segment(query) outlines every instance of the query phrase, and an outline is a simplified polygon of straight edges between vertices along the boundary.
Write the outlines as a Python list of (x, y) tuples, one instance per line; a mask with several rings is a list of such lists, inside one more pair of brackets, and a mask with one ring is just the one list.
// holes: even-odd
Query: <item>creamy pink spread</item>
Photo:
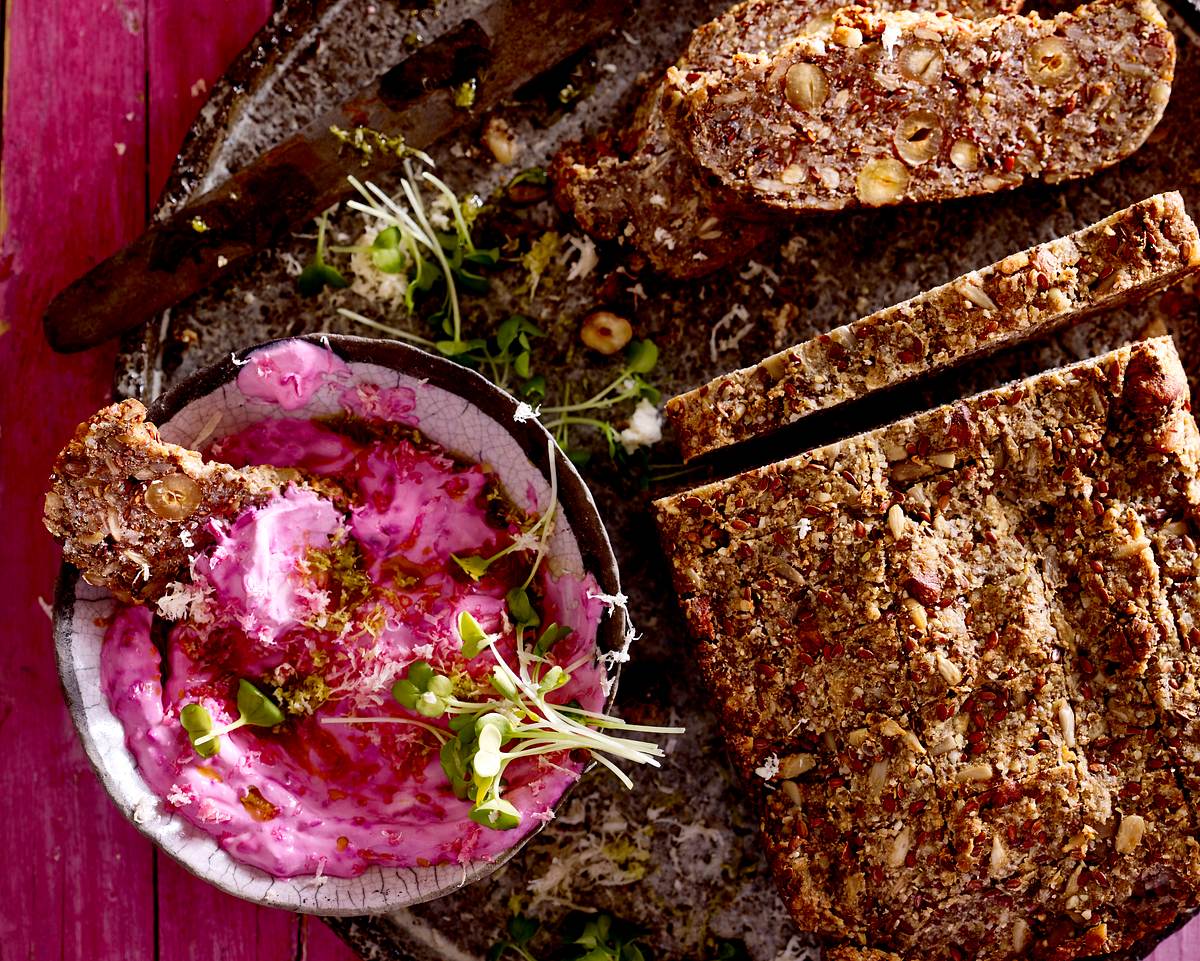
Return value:
[[(529, 570), (530, 556), (515, 552), (474, 583), (450, 558), (451, 553), (491, 556), (521, 532), (512, 509), (498, 509), (496, 480), (483, 466), (460, 462), (412, 430), (346, 430), (328, 421), (267, 418), (214, 445), (210, 455), (232, 463), (293, 467), (336, 484), (337, 498), (295, 485), (215, 531), (217, 544), (193, 560), (193, 576), (167, 602), (179, 619), (167, 624), (164, 655), (152, 640), (154, 612), (145, 607), (120, 608), (103, 640), (102, 684), (146, 784), (180, 815), (214, 837), (235, 859), (279, 877), (307, 875), (356, 876), (373, 864), (402, 867), (495, 858), (551, 816), (551, 807), (582, 771), (581, 761), (564, 753), (512, 761), (504, 795), (523, 815), (520, 827), (506, 831), (488, 829), (468, 819), (470, 802), (456, 798), (439, 763), (437, 738), (418, 727), (399, 723), (324, 724), (331, 717), (414, 717), (392, 699), (390, 686), (416, 660), (426, 660), (441, 672), (484, 679), (496, 662), (488, 651), (466, 662), (454, 626), (465, 609), (490, 633), (504, 632), (497, 651), (515, 665), (514, 639), (505, 616), (505, 592)], [(299, 411), (322, 386), (332, 383), (358, 426), (383, 422), (414, 428), (414, 389), (347, 384), (349, 369), (331, 350), (292, 340), (254, 353), (236, 381), (244, 396)], [(602, 606), (593, 577), (554, 573), (552, 563), (540, 566), (534, 585), (545, 623), (556, 622), (573, 630), (551, 653), (560, 665), (586, 662), (550, 700), (603, 710), (603, 671), (593, 656)], [(245, 727), (221, 736), (217, 755), (200, 758), (180, 723), (179, 712), (186, 703), (203, 704), (218, 727), (237, 719), (236, 690), (243, 677), (278, 699), (288, 714), (277, 728)]]

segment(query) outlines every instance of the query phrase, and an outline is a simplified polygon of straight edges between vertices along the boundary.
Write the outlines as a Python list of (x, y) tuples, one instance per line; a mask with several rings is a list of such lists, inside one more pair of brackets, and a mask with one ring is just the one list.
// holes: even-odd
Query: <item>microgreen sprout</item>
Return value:
[[(638, 943), (644, 932), (632, 925), (605, 913), (589, 913), (574, 911), (564, 920), (557, 934), (560, 944), (551, 955), (559, 961), (646, 961), (646, 957)], [(487, 956), (487, 961), (499, 961), (506, 957), (515, 956), (527, 961), (539, 961), (530, 951), (530, 945), (542, 926), (533, 918), (517, 913), (507, 922), (507, 938), (493, 945)]]
[(415, 156), (432, 165), (432, 160), (424, 152), (408, 146), (401, 135), (389, 135), (365, 126), (357, 126), (350, 130), (346, 130), (335, 125), (330, 127), (330, 133), (343, 144), (361, 154), (363, 167), (368, 167), (376, 155), (401, 159), (411, 156)]
[[(417, 174), (410, 159), (405, 158), (400, 196), (394, 199), (372, 182), (362, 183), (352, 176), (348, 179), (361, 198), (349, 201), (348, 206), (383, 226), (369, 250), (373, 263), (386, 273), (406, 273), (408, 280), (404, 301), (408, 312), (414, 312), (417, 295), (430, 294), (440, 285), (444, 290), (441, 305), (428, 320), (448, 339), (434, 341), (436, 348), (448, 356), (458, 356), (479, 348), (478, 342), (463, 340), (459, 286), (471, 293), (485, 293), (489, 284), (479, 270), (495, 266), (499, 259), (499, 251), (478, 249), (471, 238), (470, 224), (478, 210), (473, 204), (463, 205), (446, 184), (427, 169)], [(436, 230), (424, 191), (431, 188), (442, 197), (452, 219), (453, 231)]]
[(455, 554), (450, 555), (455, 564), (477, 582), (483, 578), (493, 563), (515, 551), (526, 551), (533, 550), (537, 552), (532, 570), (521, 589), (527, 588), (535, 574), (544, 550), (546, 539), (552, 527), (553, 518), (557, 501), (557, 473), (551, 448), (551, 491), (550, 506), (529, 529), (518, 534), (511, 543), (488, 557), (473, 555), (460, 556)]
[(477, 79), (471, 78), (454, 89), (454, 102), (455, 106), (461, 109), (468, 109), (472, 107), (475, 101), (477, 88)]
[[(661, 394), (644, 380), (643, 375), (650, 372), (658, 362), (658, 347), (650, 340), (635, 340), (630, 343), (625, 352), (625, 364), (609, 384), (588, 399), (576, 403), (559, 406), (543, 406), (542, 415), (569, 415), (581, 412), (606, 408), (627, 400), (644, 397), (657, 404)], [(551, 430), (557, 423), (552, 421), (544, 425)]]
[(283, 723), (284, 715), (280, 708), (262, 691), (251, 682), (241, 678), (237, 692), (238, 719), (223, 727), (214, 730), (211, 717), (203, 706), (193, 703), (184, 706), (180, 713), (180, 720), (198, 754), (203, 757), (213, 756), (219, 749), (219, 737), (245, 726), (270, 727)]
[(457, 627), (463, 654), (466, 659), (470, 660), (477, 656), (483, 648), (492, 640), (470, 613), (464, 610), (460, 613), (457, 623)]
[[(329, 252), (355, 254), (358, 273), (371, 269), (385, 276), (409, 316), (420, 314), (434, 330), (428, 337), (399, 324), (372, 318), (343, 306), (337, 312), (346, 319), (450, 358), (487, 375), (497, 385), (516, 394), (534, 409), (551, 393), (547, 375), (535, 362), (538, 344), (547, 333), (523, 314), (513, 314), (488, 333), (469, 332), (466, 297), (486, 294), (490, 288), (489, 273), (501, 266), (500, 249), (477, 246), (471, 229), (483, 205), (477, 197), (461, 198), (430, 170), (434, 162), (425, 154), (397, 145), (367, 128), (334, 132), (369, 159), (376, 151), (396, 152), (404, 161), (399, 193), (392, 197), (374, 183), (347, 178), (359, 196), (347, 204), (377, 229), (372, 239), (359, 245), (328, 247)], [(632, 446), (654, 443), (632, 430), (619, 431), (610, 420), (612, 411), (626, 402), (644, 400), (657, 407), (661, 396), (646, 378), (657, 362), (658, 350), (652, 340), (638, 340), (628, 345), (621, 370), (603, 389), (576, 403), (570, 401), (570, 383), (561, 380), (553, 406), (542, 406), (534, 416), (539, 417), (574, 463), (582, 466), (589, 454), (570, 445), (570, 435), (576, 427), (596, 431), (604, 438), (610, 457), (636, 467), (636, 460), (626, 457)], [(546, 231), (514, 260), (527, 272), (526, 294), (531, 305), (550, 268), (560, 257), (565, 241), (556, 231)], [(347, 285), (344, 276), (325, 261), (325, 216), (318, 221), (317, 253), (300, 277), (300, 287), (305, 294)], [(531, 200), (547, 191), (546, 171), (534, 167), (517, 175), (509, 185), (509, 194)]]
[[(424, 660), (413, 661), (391, 688), (397, 704), (427, 720), (413, 724), (433, 731), (439, 742), (441, 766), (456, 797), (473, 802), (469, 817), (487, 828), (510, 830), (521, 824), (521, 813), (503, 795), (504, 771), (514, 760), (583, 749), (631, 789), (633, 783), (614, 761), (656, 765), (665, 752), (657, 744), (624, 736), (629, 733), (679, 734), (682, 728), (634, 725), (612, 716), (550, 701), (549, 696), (571, 682), (572, 671), (591, 661), (591, 657), (565, 667), (548, 660), (553, 647), (572, 632), (569, 627), (550, 622), (529, 646), (525, 634), (543, 622), (534, 599), (533, 580), (543, 560), (557, 507), (557, 474), (553, 447), (550, 448), (550, 503), (536, 523), (517, 538), (528, 545), (536, 534), (536, 552), (525, 581), (506, 592), (507, 615), (514, 635), (515, 668), (496, 649), (502, 635), (488, 634), (470, 612), (460, 611), (456, 623), (463, 659), (469, 662), (490, 652), (495, 663), (475, 692), (459, 697), (455, 680)], [(326, 723), (404, 723), (407, 718), (330, 718)], [(496, 554), (474, 565), (454, 558), (464, 570), (485, 570)], [(426, 722), (444, 720), (448, 730), (430, 727)]]
[(348, 286), (348, 282), (338, 270), (325, 262), (326, 249), (325, 240), (327, 229), (327, 211), (318, 218), (318, 231), (316, 249), (313, 262), (304, 268), (297, 281), (301, 294), (305, 296), (314, 296), (327, 286), (335, 288), (344, 288)]
[(550, 188), (549, 176), (543, 167), (533, 167), (522, 171), (513, 177), (509, 182), (506, 188), (506, 193), (509, 200), (515, 204), (522, 205), (533, 203), (542, 200), (548, 195)]
[[(180, 721), (198, 755), (203, 758), (211, 757), (219, 751), (219, 737), (208, 738), (212, 731), (213, 725), (210, 713), (200, 703), (189, 703), (180, 710)], [(203, 738), (202, 744), (197, 742)]]

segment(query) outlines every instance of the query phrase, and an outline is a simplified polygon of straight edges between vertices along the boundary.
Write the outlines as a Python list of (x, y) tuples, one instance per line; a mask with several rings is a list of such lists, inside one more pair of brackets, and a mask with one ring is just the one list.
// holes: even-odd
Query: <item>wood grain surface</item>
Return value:
[(62, 0), (8, 0), (4, 8), (3, 164), (0, 183), (0, 430), (0, 501), (6, 505), (6, 541), (0, 552), (0, 733), (6, 743), (0, 779), (0, 959), (255, 961), (347, 961), (355, 956), (321, 922), (247, 904), (218, 892), (156, 853), (112, 807), (83, 756), (63, 703), (52, 654), (48, 619), (39, 601), (50, 597), (59, 554), (39, 523), (43, 484), (52, 459), (75, 425), (108, 399), (115, 347), (69, 357), (51, 354), (40, 331), (41, 310), (57, 288), (139, 233), (191, 122), (215, 80), (272, 11), (270, 0), (129, 0), (71, 3)]
[[(59, 689), (43, 602), (50, 597), (59, 554), (39, 523), (43, 483), (54, 455), (78, 422), (107, 400), (114, 356), (112, 347), (67, 357), (51, 354), (40, 333), (40, 312), (57, 288), (139, 233), (180, 143), (216, 78), (271, 12), (271, 0), (5, 0), (3, 12), (3, 122), (0, 176), (0, 498), (7, 520), (0, 562), (0, 830), (0, 961), (23, 959), (190, 959), (194, 961), (347, 961), (354, 956), (320, 921), (253, 907), (210, 888), (153, 851), (107, 800), (78, 746)], [(1200, 960), (1200, 924), (1194, 923), (1157, 950), (1153, 961)]]

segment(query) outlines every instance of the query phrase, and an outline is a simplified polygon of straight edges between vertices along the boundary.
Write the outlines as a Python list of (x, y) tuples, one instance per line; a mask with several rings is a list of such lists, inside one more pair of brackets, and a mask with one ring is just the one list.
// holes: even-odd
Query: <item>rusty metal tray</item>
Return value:
[[(649, 498), (701, 477), (695, 474), (645, 486), (642, 476), (595, 457), (586, 473), (617, 550), (634, 620), (642, 634), (623, 676), (621, 705), (625, 714), (687, 724), (661, 771), (640, 771), (635, 795), (596, 771), (575, 790), (561, 816), (494, 877), (441, 900), (390, 915), (333, 920), (335, 929), (367, 958), (425, 961), (482, 958), (516, 903), (552, 925), (571, 908), (606, 910), (647, 929), (646, 942), (660, 959), (710, 958), (717, 940), (740, 940), (753, 961), (798, 961), (819, 956), (815, 940), (793, 927), (769, 879), (755, 835), (755, 817), (723, 757), (716, 721), (705, 705), (647, 510)], [(570, 378), (591, 377), (573, 350), (579, 317), (601, 304), (633, 320), (637, 335), (653, 337), (662, 351), (655, 382), (667, 395), (1026, 247), (1063, 234), (1157, 191), (1180, 189), (1194, 212), (1200, 204), (1200, 44), (1176, 14), (1180, 59), (1173, 98), (1151, 142), (1120, 166), (1085, 181), (936, 206), (857, 213), (797, 224), (789, 236), (701, 282), (673, 283), (648, 273), (636, 275), (628, 251), (602, 245), (599, 267), (583, 280), (546, 283), (533, 302), (534, 319), (549, 329)], [(408, 7), (384, 0), (287, 1), (219, 84), (190, 134), (158, 210), (165, 213), (211, 185), (398, 60), (408, 43), (434, 36), (481, 5), (473, 0), (445, 0), (429, 7)], [(441, 176), (458, 191), (488, 195), (519, 168), (547, 162), (559, 144), (624, 121), (634, 108), (640, 83), (677, 57), (690, 30), (726, 6), (719, 0), (653, 0), (643, 3), (620, 31), (524, 91), (501, 111), (525, 145), (517, 168), (501, 168), (480, 148), (478, 127), (434, 150)], [(294, 275), (313, 250), (311, 238), (298, 237), (125, 339), (115, 374), (118, 393), (150, 399), (192, 371), (251, 342), (309, 331), (365, 332), (336, 316), (330, 299), (304, 300), (296, 291)], [(1197, 391), (1200, 386), (1200, 328), (1196, 298), (1186, 289), (1014, 350), (788, 437), (792, 453), (827, 435), (885, 421), (902, 412), (1117, 346), (1161, 324), (1174, 335)], [(525, 211), (526, 229), (581, 233), (547, 203)], [(515, 299), (503, 288), (481, 311), (509, 312)], [(654, 450), (656, 462), (678, 460), (668, 440)], [(561, 104), (557, 94), (570, 84), (585, 95)], [(352, 293), (337, 294), (347, 306), (365, 309)]]

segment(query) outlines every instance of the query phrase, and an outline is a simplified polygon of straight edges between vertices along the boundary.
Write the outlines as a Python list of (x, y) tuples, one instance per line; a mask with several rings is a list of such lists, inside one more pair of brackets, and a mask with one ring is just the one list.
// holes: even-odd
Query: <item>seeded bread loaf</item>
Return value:
[[(1193, 581), (1177, 572), (1185, 539), (1198, 537), (1200, 443), (1183, 372), (1171, 341), (1161, 337), (979, 395), (800, 456), (656, 502), (657, 518), (704, 679), (721, 712), (731, 757), (761, 803), (763, 839), (784, 898), (799, 926), (842, 944), (867, 946), (903, 961), (1002, 961), (1030, 956), (1064, 961), (1116, 952), (1161, 931), (1200, 903), (1200, 849), (1192, 759), (1200, 753), (1186, 628), (1200, 613)], [(879, 957), (850, 946), (843, 957)]]
[(550, 170), (559, 207), (572, 215), (583, 230), (597, 240), (620, 240), (637, 249), (657, 271), (678, 279), (700, 277), (746, 256), (773, 231), (769, 224), (740, 219), (731, 203), (716, 186), (706, 185), (693, 164), (677, 148), (667, 133), (661, 115), (661, 86), (651, 89), (627, 137), (635, 143), (630, 152), (619, 154), (597, 143), (569, 144), (558, 152)]
[(1200, 267), (1200, 239), (1179, 195), (1174, 192), (1151, 197), (1071, 235), (1037, 246), (767, 358), (760, 364), (725, 375), (667, 402), (666, 413), (676, 431), (685, 460), (778, 429), (820, 411), (1077, 322), (1097, 312), (1133, 302), (1175, 282)]
[[(662, 113), (663, 82), (658, 82), (648, 92), (629, 129), (619, 139), (618, 150), (597, 142), (566, 145), (555, 158), (551, 171), (558, 206), (572, 214), (586, 232), (600, 240), (621, 239), (638, 249), (657, 270), (676, 278), (698, 277), (744, 257), (773, 232), (762, 211), (741, 203), (699, 170), (669, 134)], [(733, 67), (735, 54), (750, 52), (770, 53), (795, 37), (826, 31), (842, 0), (746, 0), (695, 31), (678, 65), (680, 70), (723, 72)], [(941, 0), (895, 0), (880, 5), (890, 9), (951, 7), (966, 16), (1019, 10), (1022, 0), (964, 0), (960, 3), (946, 3)]]
[(187, 569), (189, 558), (214, 542), (209, 521), (233, 518), (242, 508), (267, 497), (284, 485), (285, 475), (271, 468), (236, 469), (226, 464), (205, 462), (199, 453), (160, 441), (156, 427), (146, 421), (146, 408), (131, 398), (102, 410), (80, 426), (55, 463), (45, 501), (44, 523), (48, 531), (63, 543), (65, 560), (79, 568), (87, 583), (106, 588), (121, 600), (157, 600), (167, 585)]
[(1174, 39), (1152, 0), (1097, 0), (1047, 21), (1036, 16), (1003, 15), (975, 22), (939, 12), (875, 12), (861, 7), (837, 11), (828, 38), (800, 37), (774, 52), (738, 54), (729, 70), (669, 70), (665, 113), (679, 143), (728, 190), (750, 202), (794, 213), (956, 198), (1012, 188), (1031, 178), (1054, 182), (1090, 175), (1136, 151), (1156, 125), (1169, 98), (1175, 62)]

